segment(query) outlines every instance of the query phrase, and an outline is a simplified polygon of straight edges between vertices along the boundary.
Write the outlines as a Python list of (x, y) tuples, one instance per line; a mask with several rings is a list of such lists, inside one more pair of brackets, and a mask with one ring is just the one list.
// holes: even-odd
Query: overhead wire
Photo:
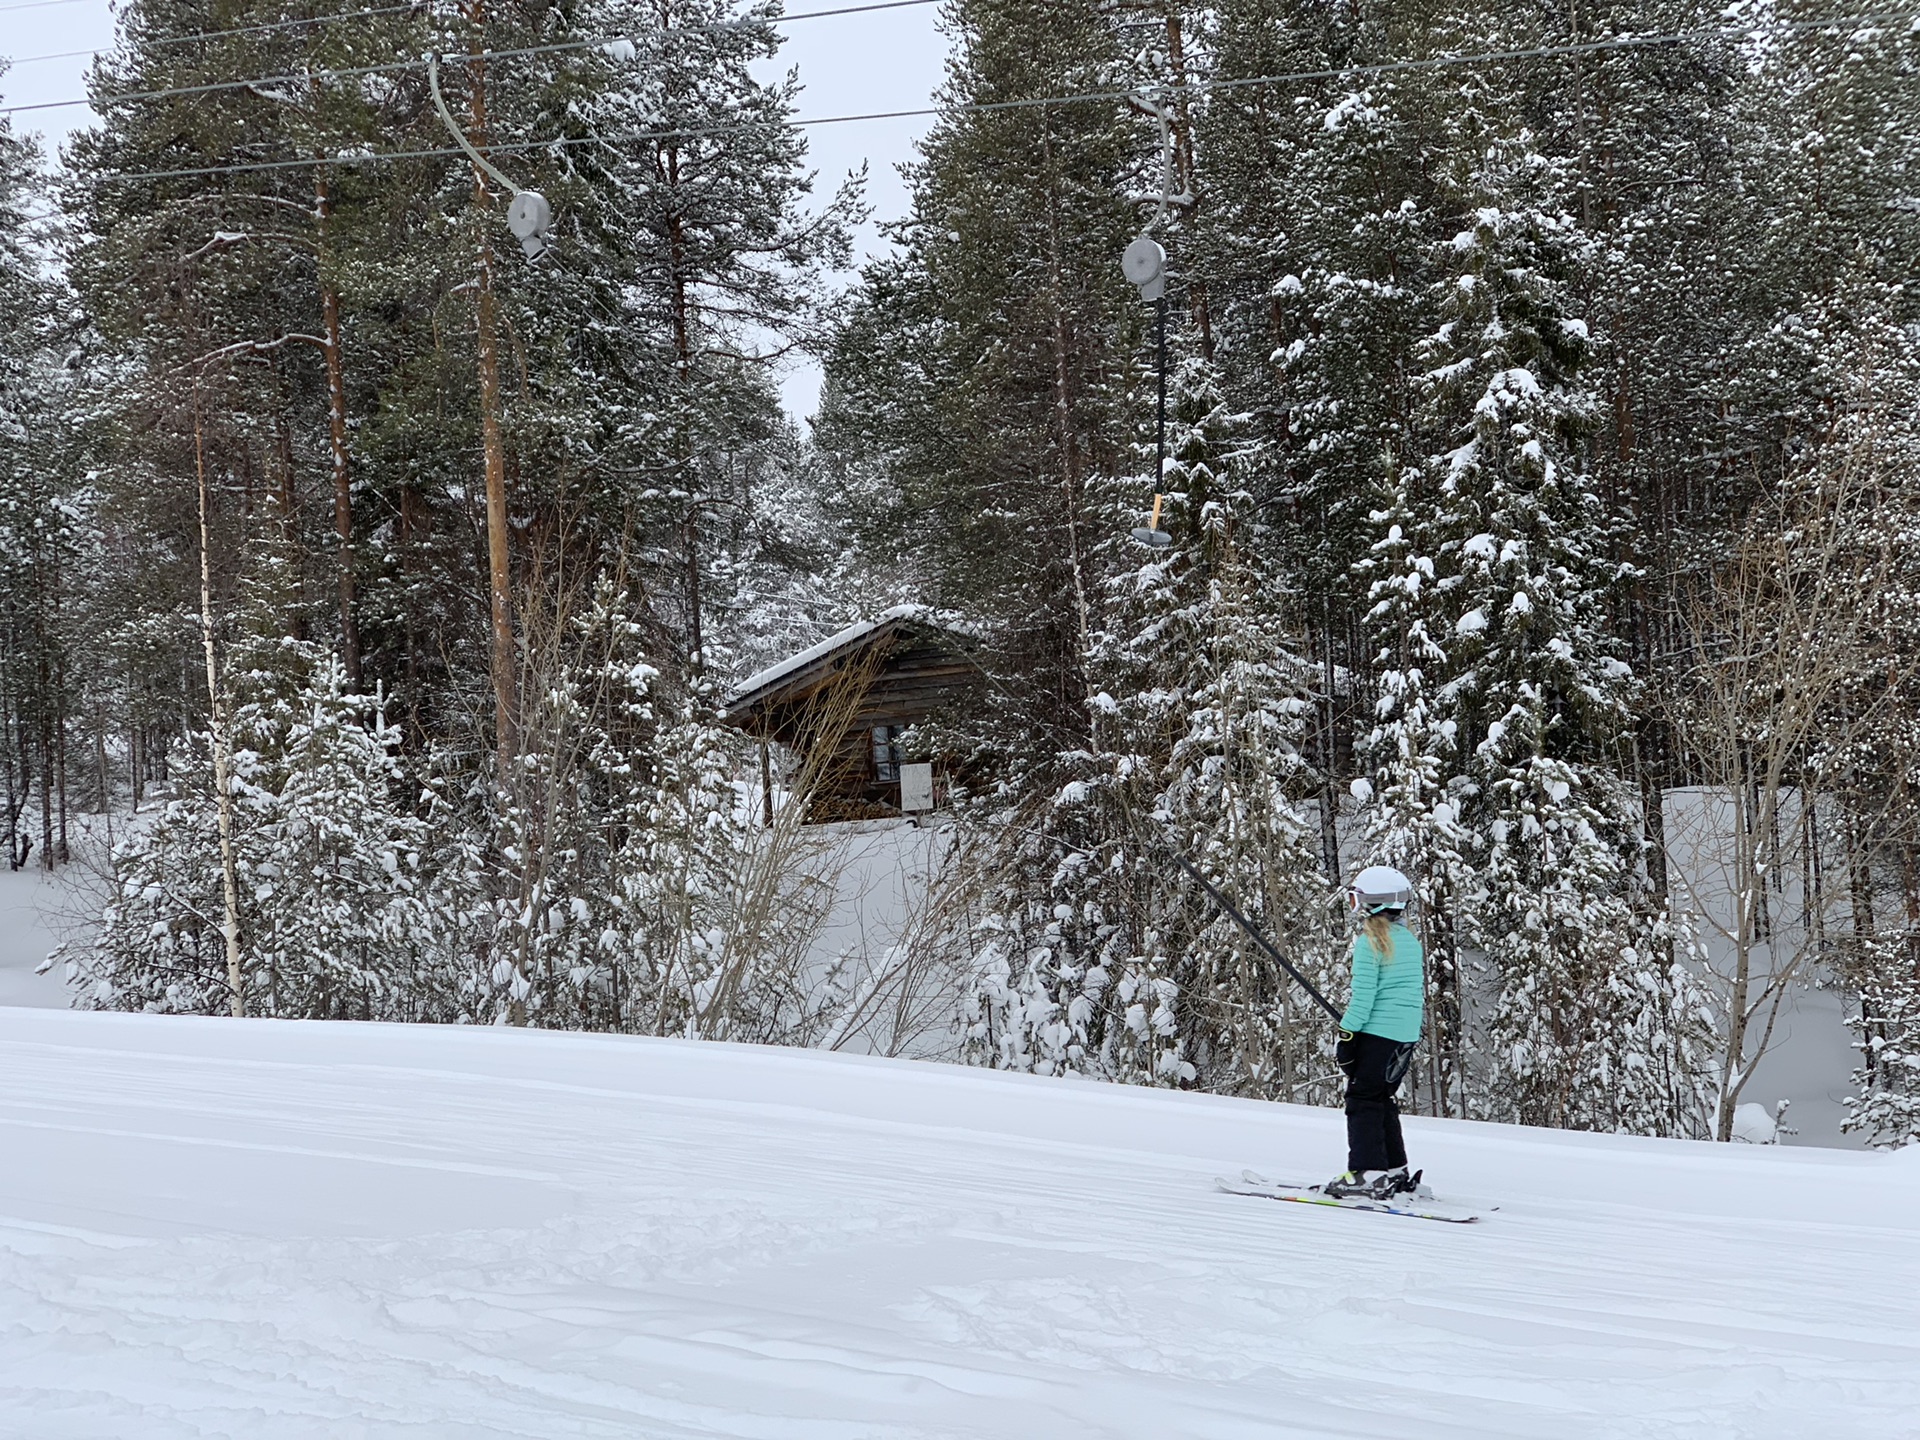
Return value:
[[(1218, 80), (1202, 80), (1156, 87), (1156, 93), (1171, 98), (1319, 80), (1361, 78), (1470, 65), (1557, 58), (1684, 43), (1693, 40), (1880, 27), (1890, 20), (1905, 20), (1918, 32), (1920, 24), (1911, 11), (1872, 12), (1790, 22), (1715, 26), (1503, 50), (1463, 53)], [(809, 117), (788, 122), (796, 128), (1011, 111), (1086, 103), (1131, 101), (1137, 87), (898, 110)], [(454, 146), (397, 151), (347, 151), (331, 157), (254, 161), (100, 176), (100, 183), (125, 183), (310, 168), (318, 163), (355, 164), (458, 157), (462, 152)], [(611, 135), (573, 136), (492, 143), (481, 148), (488, 153), (509, 154), (599, 144), (614, 145), (658, 140), (707, 138), (744, 131), (747, 125), (676, 127)], [(483, 56), (442, 56), (443, 62), (544, 53), (553, 47), (527, 47), (520, 50), (489, 51)], [(807, 13), (787, 19), (888, 8), (932, 0), (894, 0), (889, 4)], [(288, 76), (244, 83), (262, 84), (310, 77)], [(590, 42), (595, 49), (626, 38)], [(364, 68), (345, 73), (370, 73)]]
[[(353, 11), (333, 12), (286, 20), (194, 32), (182, 35), (148, 37), (144, 43), (156, 46), (184, 45), (200, 41), (261, 34), (352, 20), (362, 20), (425, 9), (425, 0), (410, 0), (406, 3)], [(12, 66), (101, 54), (111, 47), (98, 47), (89, 49), (13, 58), (8, 62)]]
[(96, 50), (78, 50), (7, 59), (5, 62), (9, 70), (23, 65), (90, 56), (100, 53)]
[[(441, 61), (451, 64), (479, 59), (496, 60), (603, 49), (642, 37), (723, 33), (757, 25), (778, 26), (798, 21), (938, 5), (941, 0), (874, 0), (868, 3), (776, 16), (747, 16), (735, 21), (665, 27), (590, 39), (578, 39), (468, 53), (442, 53)], [(191, 96), (298, 82), (361, 78), (378, 74), (400, 73), (425, 66), (423, 56), (374, 65), (317, 69), (186, 86), (126, 92), (0, 107), (0, 115), (55, 109)], [(423, 7), (398, 6), (359, 14), (384, 14)], [(239, 29), (231, 32), (202, 32), (191, 39), (211, 38), (224, 33), (246, 33)]]
[[(199, 85), (117, 93), (93, 98), (80, 98), (24, 104), (0, 108), (0, 114), (14, 114), (45, 110), (125, 103), (130, 101), (188, 97), (229, 91), (254, 89), (295, 82), (358, 78), (385, 73), (395, 73), (423, 66), (424, 58), (366, 66), (334, 68), (205, 83)], [(444, 57), (449, 60), (464, 60), (483, 57), (461, 55)]]
[[(1232, 79), (1156, 86), (1157, 93), (1172, 98), (1263, 86), (1368, 77), (1516, 60), (1558, 60), (1613, 50), (1634, 50), (1707, 38), (1875, 27), (1887, 19), (1906, 19), (1920, 32), (1920, 21), (1909, 12), (1870, 12), (1770, 25), (1720, 25), (1649, 35), (1610, 36), (1604, 40), (1570, 40), (1561, 44), (1349, 65)], [(953, 106), (868, 111), (851, 115), (816, 115), (790, 122), (796, 129), (976, 113), (1131, 100), (1138, 91), (1131, 87), (1085, 91), (1059, 96), (1027, 96), (1013, 100), (977, 100)], [(418, 150), (385, 150), (300, 159), (264, 159), (99, 177), (100, 182), (193, 179), (215, 175), (249, 175), (282, 169), (308, 169), (317, 163), (353, 165), (410, 159), (446, 159), (462, 153), (452, 146), (432, 146)], [(653, 140), (694, 140), (743, 131), (743, 125), (695, 125), (671, 129), (495, 142), (483, 148), (491, 154), (524, 154), (538, 150), (565, 150), (573, 146), (639, 144)]]
[[(1629, 36), (1465, 57), (1441, 57), (1426, 61), (1386, 62), (1381, 66), (1346, 67), (1334, 73), (1369, 73), (1497, 58), (1536, 58), (1669, 43), (1708, 36), (1828, 28), (1849, 23), (1867, 23), (1907, 17), (1912, 12), (1881, 12), (1837, 19), (1707, 27), (1642, 36)], [(0, 107), (0, 115), (79, 106), (182, 97), (290, 83), (358, 78), (424, 67), (424, 56), (374, 65), (327, 68), (140, 91)], [(578, 39), (465, 53), (442, 53), (442, 62), (452, 64), (479, 59), (502, 60), (606, 48), (646, 35), (697, 34), (737, 30), (754, 23), (777, 24), (799, 20), (923, 6), (939, 0), (881, 0), (871, 3), (760, 20), (749, 17), (710, 25), (668, 27), (591, 39)], [(1035, 103), (1073, 103), (1084, 100), (1117, 98), (1112, 91), (1047, 99)], [(1275, 79), (1316, 78), (1312, 76), (1258, 77), (1238, 82), (1201, 82), (1217, 88), (1233, 84), (1263, 84)], [(846, 118), (898, 118), (891, 115)], [(906, 117), (930, 112), (902, 112)], [(1172, 93), (1182, 87), (1160, 87)]]
[[(267, 33), (426, 10), (426, 0), (409, 0), (405, 3), (354, 11), (332, 12), (272, 22), (207, 30), (176, 36), (157, 36), (148, 38), (145, 43), (152, 45), (182, 45), (201, 41)], [(894, 0), (890, 3), (857, 6), (844, 11), (837, 10), (773, 18), (766, 23), (781, 24), (793, 20), (879, 9), (907, 8), (937, 3), (939, 0)], [(8, 62), (15, 66), (43, 61), (101, 54), (110, 46), (89, 49), (13, 58)], [(45, 0), (45, 3), (78, 3), (78, 0)], [(0, 8), (34, 8), (25, 6)]]

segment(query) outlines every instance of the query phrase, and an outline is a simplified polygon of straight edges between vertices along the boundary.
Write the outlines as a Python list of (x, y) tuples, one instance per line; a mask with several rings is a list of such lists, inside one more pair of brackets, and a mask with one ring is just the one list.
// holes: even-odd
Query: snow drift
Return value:
[(206, 1020), (0, 1010), (0, 1435), (15, 1437), (539, 1437), (940, 1437), (1606, 1437), (1909, 1434), (1920, 1408), (1920, 1150), (1892, 1156), (1628, 1139), (1414, 1119), (1408, 1140), (1443, 1195), (1501, 1210), (1478, 1227), (1452, 1227), (1213, 1194), (1211, 1177), (1244, 1168), (1315, 1178), (1338, 1168), (1341, 1118), (1331, 1112), (808, 1052), (504, 1030)]

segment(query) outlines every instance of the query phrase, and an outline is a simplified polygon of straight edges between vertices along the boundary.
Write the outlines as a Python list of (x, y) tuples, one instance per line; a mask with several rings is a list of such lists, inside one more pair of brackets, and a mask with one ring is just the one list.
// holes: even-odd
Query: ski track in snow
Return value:
[(738, 1437), (742, 1440), (997, 1440), (1168, 1437), (1752, 1437), (1915, 1433), (1920, 1406), (1920, 1149), (1892, 1157), (1801, 1149), (1731, 1148), (1411, 1119), (1409, 1141), (1445, 1197), (1504, 1208), (1477, 1227), (1454, 1227), (1215, 1194), (1211, 1178), (1244, 1168), (1311, 1179), (1338, 1167), (1342, 1119), (1331, 1112), (796, 1051), (500, 1030), (250, 1022), (0, 1009), (0, 1436), (125, 1438)]

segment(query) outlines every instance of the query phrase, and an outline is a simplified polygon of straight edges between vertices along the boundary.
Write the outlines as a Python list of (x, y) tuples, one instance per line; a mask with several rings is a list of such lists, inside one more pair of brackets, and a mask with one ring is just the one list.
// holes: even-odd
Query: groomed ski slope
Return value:
[(0, 1435), (58, 1438), (739, 1437), (743, 1440), (1078, 1440), (1082, 1437), (1533, 1437), (1908, 1436), (1920, 1434), (1920, 1155), (1736, 1148), (1411, 1120), (1410, 1141), (1444, 1195), (1503, 1208), (1480, 1226), (1450, 1226), (1214, 1194), (1216, 1173), (1323, 1176), (1340, 1160), (1340, 1116), (1328, 1112), (795, 1051), (498, 1030), (239, 1022), (0, 1009)]

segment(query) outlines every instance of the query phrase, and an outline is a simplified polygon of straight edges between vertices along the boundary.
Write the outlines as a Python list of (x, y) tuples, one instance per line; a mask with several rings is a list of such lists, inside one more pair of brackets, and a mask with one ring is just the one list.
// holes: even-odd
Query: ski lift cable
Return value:
[[(1322, 80), (1350, 79), (1519, 60), (1561, 58), (1682, 43), (1692, 40), (1880, 26), (1889, 19), (1908, 21), (1920, 32), (1911, 12), (1874, 12), (1768, 25), (1717, 26), (1596, 41), (1433, 57), (1164, 86), (1161, 94), (1191, 98), (1221, 92)], [(1113, 89), (1048, 96), (802, 118), (789, 122), (795, 128), (1049, 108), (1068, 104), (1125, 102), (1136, 98), (1136, 90)], [(348, 151), (329, 157), (249, 162), (101, 176), (98, 183), (145, 181), (308, 168), (321, 163), (352, 164), (453, 157), (464, 153), (455, 147), (397, 151)], [(604, 136), (553, 137), (539, 140), (490, 143), (485, 149), (495, 154), (569, 148), (580, 145), (714, 137), (743, 132), (754, 127), (735, 124), (668, 128)], [(524, 51), (495, 51), (483, 56), (442, 55), (443, 62), (488, 58), (508, 58)], [(236, 83), (253, 84), (324, 77), (325, 71), (298, 75)], [(0, 115), (50, 106), (0, 107)], [(894, 0), (894, 4), (924, 2), (920, 0)], [(190, 92), (170, 91), (143, 98)], [(56, 104), (88, 104), (84, 99)], [(424, 64), (416, 59), (404, 68)]]
[[(723, 33), (758, 25), (777, 26), (797, 21), (920, 7), (940, 3), (940, 0), (875, 0), (869, 3), (774, 17), (748, 16), (736, 21), (657, 28), (592, 39), (578, 39), (471, 53), (448, 53), (441, 57), (450, 64), (480, 59), (498, 60), (601, 49), (640, 37)], [(321, 69), (204, 83), (199, 85), (107, 94), (95, 100), (83, 97), (0, 108), (0, 115), (51, 109), (190, 96), (304, 81), (362, 78), (372, 75), (399, 73), (418, 68), (424, 63), (418, 58), (365, 66)], [(228, 32), (206, 32), (190, 38), (204, 38)]]

